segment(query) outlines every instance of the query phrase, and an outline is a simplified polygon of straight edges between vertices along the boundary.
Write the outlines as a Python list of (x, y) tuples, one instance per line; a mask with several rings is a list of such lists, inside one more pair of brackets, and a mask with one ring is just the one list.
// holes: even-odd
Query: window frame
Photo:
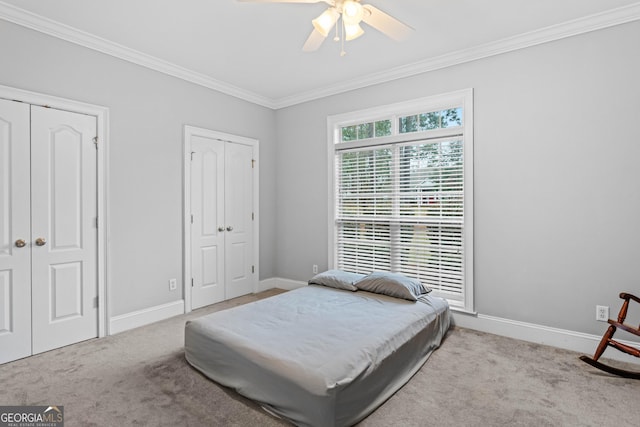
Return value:
[[(473, 269), (474, 261), (473, 226), (474, 222), (473, 211), (473, 157), (473, 88), (457, 91), (386, 105), (335, 115), (328, 116), (327, 121), (328, 208), (328, 267), (333, 268), (337, 263), (336, 228), (336, 196), (335, 157), (337, 149), (353, 149), (380, 146), (427, 139), (444, 138), (456, 135), (463, 135), (464, 144), (463, 177), (464, 181), (463, 240), (464, 255), (463, 266), (464, 272), (463, 301), (450, 301), (451, 310), (474, 313), (474, 278)], [(400, 117), (447, 109), (463, 107), (463, 121), (461, 126), (399, 134), (398, 130)], [(377, 137), (341, 142), (341, 128), (367, 122), (372, 122), (391, 119), (391, 136)]]

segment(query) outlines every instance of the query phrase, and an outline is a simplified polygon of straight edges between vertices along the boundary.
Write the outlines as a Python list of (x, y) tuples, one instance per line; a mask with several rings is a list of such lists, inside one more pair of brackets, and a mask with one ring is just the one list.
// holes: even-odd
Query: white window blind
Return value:
[(463, 172), (463, 139), (436, 141), (421, 141), (371, 149), (340, 151), (336, 154), (337, 236), (338, 268), (365, 274), (375, 270), (393, 271), (417, 278), (430, 287), (455, 299), (462, 299), (464, 270), (463, 257), (464, 191)]
[(393, 189), (392, 148), (377, 148), (356, 151), (342, 152), (336, 155), (337, 185), (337, 232), (338, 268), (349, 271), (367, 274), (374, 270), (391, 271), (391, 236), (390, 229), (394, 200)]
[(434, 290), (434, 294), (448, 299), (453, 306), (472, 311), (472, 278), (467, 274), (472, 265), (468, 245), (472, 241), (469, 231), (472, 207), (465, 204), (472, 200), (468, 191), (472, 174), (468, 171), (472, 163), (465, 161), (466, 151), (472, 153), (471, 146), (466, 141), (471, 111), (466, 111), (472, 104), (464, 99), (458, 105), (452, 104), (430, 110), (419, 110), (415, 113), (391, 115), (386, 124), (395, 123), (383, 137), (369, 136), (368, 142), (363, 141), (356, 144), (344, 139), (345, 130), (358, 129), (358, 122), (336, 123), (333, 145), (333, 235), (334, 267), (342, 270), (367, 274), (373, 271), (392, 271), (416, 278)]

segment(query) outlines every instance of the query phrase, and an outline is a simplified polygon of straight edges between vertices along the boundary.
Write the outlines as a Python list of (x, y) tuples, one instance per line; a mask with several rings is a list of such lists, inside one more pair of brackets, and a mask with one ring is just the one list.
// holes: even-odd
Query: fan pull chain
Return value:
[(341, 26), (340, 24), (342, 36), (341, 39), (341, 49), (340, 56), (342, 57), (346, 55), (346, 52), (344, 48), (345, 36), (345, 28), (344, 19), (342, 15), (340, 16), (341, 22)]

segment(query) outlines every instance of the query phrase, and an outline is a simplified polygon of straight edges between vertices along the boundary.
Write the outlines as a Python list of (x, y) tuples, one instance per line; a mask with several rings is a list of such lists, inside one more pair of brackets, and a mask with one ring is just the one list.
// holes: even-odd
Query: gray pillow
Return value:
[(320, 285), (340, 289), (354, 291), (358, 291), (354, 283), (365, 277), (365, 275), (356, 273), (347, 272), (340, 270), (329, 270), (315, 276), (308, 281), (309, 285)]
[(366, 291), (385, 295), (408, 300), (415, 301), (422, 295), (431, 291), (428, 287), (424, 286), (419, 280), (407, 277), (398, 273), (382, 272), (373, 272), (355, 284), (358, 289)]

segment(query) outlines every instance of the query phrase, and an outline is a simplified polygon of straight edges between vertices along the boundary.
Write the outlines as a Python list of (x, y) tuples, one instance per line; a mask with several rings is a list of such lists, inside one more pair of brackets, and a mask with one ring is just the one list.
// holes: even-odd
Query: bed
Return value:
[(264, 409), (297, 425), (320, 426), (345, 426), (357, 423), (372, 412), (410, 379), (439, 345), (449, 327), (449, 307), (445, 300), (425, 294), (412, 301), (360, 290), (356, 292), (326, 286), (311, 285), (215, 313), (187, 322), (185, 329), (185, 357), (190, 364), (209, 378), (259, 403)]

